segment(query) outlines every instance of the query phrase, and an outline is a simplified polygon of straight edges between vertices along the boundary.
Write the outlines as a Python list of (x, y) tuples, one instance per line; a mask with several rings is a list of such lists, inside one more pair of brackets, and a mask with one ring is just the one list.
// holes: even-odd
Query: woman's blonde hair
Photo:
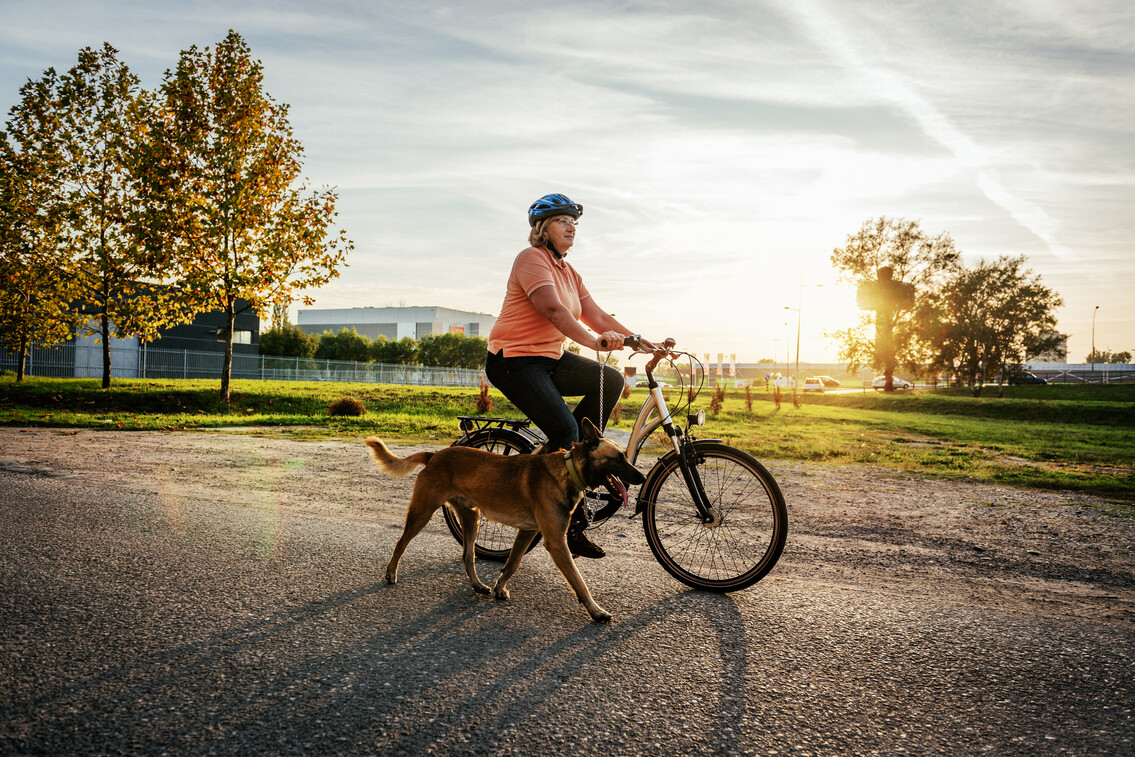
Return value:
[(528, 239), (530, 246), (537, 247), (547, 246), (549, 242), (547, 231), (548, 226), (558, 218), (563, 216), (555, 216), (542, 219), (535, 224), (530, 230)]

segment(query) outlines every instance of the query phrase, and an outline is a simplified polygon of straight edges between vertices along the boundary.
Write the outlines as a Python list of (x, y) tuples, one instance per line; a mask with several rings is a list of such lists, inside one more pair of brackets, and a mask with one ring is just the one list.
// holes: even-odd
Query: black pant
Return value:
[[(622, 393), (624, 382), (621, 372), (610, 366), (603, 366), (604, 375), (603, 418), (599, 419), (600, 362), (565, 351), (559, 359), (536, 356), (503, 357), (502, 353), (489, 353), (486, 362), (486, 375), (491, 382), (548, 437), (547, 451), (570, 449), (571, 443), (580, 440), (580, 424), (586, 416), (598, 427), (602, 428)], [(573, 413), (569, 410), (563, 397), (582, 396)]]

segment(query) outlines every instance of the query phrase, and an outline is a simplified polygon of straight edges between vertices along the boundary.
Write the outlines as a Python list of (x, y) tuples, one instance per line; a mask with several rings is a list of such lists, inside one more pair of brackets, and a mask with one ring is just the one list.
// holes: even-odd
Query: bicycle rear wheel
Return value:
[[(521, 434), (510, 429), (484, 429), (455, 444), (457, 446), (468, 446), (503, 455), (518, 454), (530, 454), (535, 447), (531, 441)], [(507, 559), (517, 535), (516, 529), (488, 520), (481, 516), (475, 547), (475, 554), (479, 558), (502, 562)], [(445, 521), (452, 534), (459, 543), (463, 543), (461, 525), (448, 505), (443, 508)], [(528, 548), (529, 552), (541, 541), (539, 533)]]
[(644, 531), (649, 545), (657, 560), (676, 579), (694, 588), (717, 592), (727, 592), (747, 588), (761, 579), (774, 567), (783, 549), (787, 534), (787, 511), (783, 496), (775, 480), (764, 466), (745, 452), (717, 442), (694, 442), (696, 467), (714, 516), (714, 523), (707, 524), (702, 521), (681, 471), (677, 454), (672, 454), (659, 461), (643, 486), (642, 497), (646, 503), (643, 518)]

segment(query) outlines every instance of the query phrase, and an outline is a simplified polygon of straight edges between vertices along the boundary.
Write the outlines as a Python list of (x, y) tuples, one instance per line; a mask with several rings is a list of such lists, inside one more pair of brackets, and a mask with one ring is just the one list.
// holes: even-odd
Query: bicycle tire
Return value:
[[(530, 454), (535, 448), (534, 443), (520, 433), (507, 429), (490, 428), (479, 431), (454, 443), (454, 446), (468, 446), (499, 454)], [(475, 552), (476, 557), (493, 561), (505, 561), (510, 553), (517, 534), (516, 529), (490, 521), (482, 516), (479, 523)], [(443, 508), (445, 521), (451, 533), (460, 545), (464, 543), (460, 523), (448, 505)], [(531, 551), (539, 542), (541, 537), (538, 533), (527, 550)]]
[(710, 505), (718, 517), (715, 524), (707, 525), (700, 518), (680, 468), (677, 452), (660, 459), (644, 484), (641, 497), (645, 501), (643, 525), (647, 541), (656, 559), (674, 578), (693, 588), (715, 592), (727, 592), (745, 589), (763, 578), (775, 565), (783, 550), (787, 536), (788, 522), (785, 500), (776, 481), (764, 466), (747, 453), (719, 442), (694, 441), (694, 458)]

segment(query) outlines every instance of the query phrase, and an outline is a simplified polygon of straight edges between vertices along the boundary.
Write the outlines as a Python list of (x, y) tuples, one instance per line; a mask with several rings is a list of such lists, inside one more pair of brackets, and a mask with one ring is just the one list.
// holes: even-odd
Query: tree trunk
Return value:
[(111, 384), (111, 364), (110, 341), (110, 321), (104, 304), (101, 316), (100, 331), (102, 343), (103, 365), (101, 385), (103, 389), (109, 388)]
[(894, 323), (894, 313), (892, 309), (883, 307), (877, 310), (876, 321), (876, 358), (883, 367), (885, 380), (883, 390), (887, 393), (894, 392), (893, 377), (895, 366)]
[(21, 334), (20, 338), (19, 351), (17, 358), (17, 366), (16, 383), (22, 382), (25, 375), (26, 360), (29, 350), (28, 340), (26, 335)]
[(222, 371), (221, 384), (221, 400), (227, 406), (230, 401), (230, 384), (232, 361), (235, 320), (234, 302), (230, 298), (226, 305), (226, 329), (225, 348)]

